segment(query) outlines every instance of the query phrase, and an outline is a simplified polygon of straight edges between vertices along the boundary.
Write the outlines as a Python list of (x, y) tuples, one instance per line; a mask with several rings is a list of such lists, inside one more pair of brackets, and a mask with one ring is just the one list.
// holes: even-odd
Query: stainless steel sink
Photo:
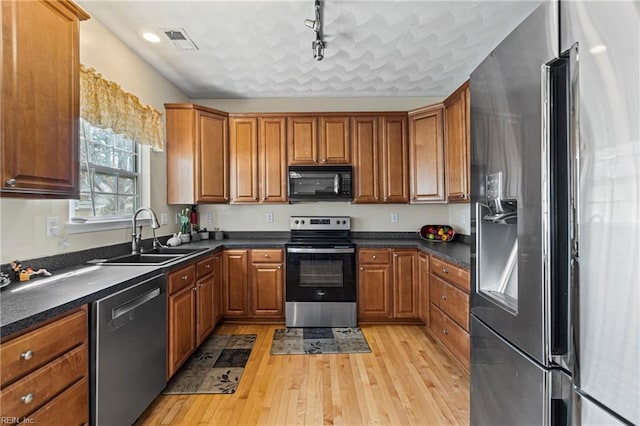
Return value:
[(187, 254), (149, 254), (145, 253), (143, 254), (130, 254), (113, 258), (100, 263), (104, 265), (161, 265), (175, 260), (180, 257), (181, 257)]
[(137, 265), (162, 265), (173, 261), (182, 257), (206, 250), (206, 248), (186, 248), (164, 247), (159, 247), (140, 254), (130, 254), (124, 255), (98, 262), (100, 265), (120, 265), (124, 266)]
[(150, 250), (146, 251), (142, 254), (165, 255), (186, 255), (206, 250), (206, 248), (192, 248), (164, 247), (160, 247)]

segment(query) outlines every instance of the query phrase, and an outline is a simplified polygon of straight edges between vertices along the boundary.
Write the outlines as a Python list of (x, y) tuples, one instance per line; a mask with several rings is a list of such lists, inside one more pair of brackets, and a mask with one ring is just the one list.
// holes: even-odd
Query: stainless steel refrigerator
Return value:
[(486, 424), (640, 424), (640, 83), (640, 6), (638, 2), (544, 2), (507, 37), (471, 74), (471, 209), (472, 231), (471, 359), (471, 424)]

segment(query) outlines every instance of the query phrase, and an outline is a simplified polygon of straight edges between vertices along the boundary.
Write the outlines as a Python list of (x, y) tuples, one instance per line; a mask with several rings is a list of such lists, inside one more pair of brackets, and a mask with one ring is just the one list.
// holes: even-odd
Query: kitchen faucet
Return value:
[[(160, 244), (155, 236), (155, 229), (161, 228), (155, 213), (151, 208), (146, 207), (142, 207), (137, 209), (132, 219), (132, 254), (140, 254), (140, 244), (141, 238), (142, 226), (137, 227), (137, 217), (140, 212), (145, 211), (150, 215), (151, 219), (151, 227), (153, 230), (154, 235), (153, 244), (153, 248), (155, 248)], [(136, 232), (136, 228), (138, 228), (138, 232)]]

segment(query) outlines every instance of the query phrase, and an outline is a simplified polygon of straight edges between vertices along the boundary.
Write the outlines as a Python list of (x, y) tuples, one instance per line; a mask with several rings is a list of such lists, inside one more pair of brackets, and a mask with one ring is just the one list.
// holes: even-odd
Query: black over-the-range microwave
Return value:
[(289, 166), (288, 171), (288, 195), (289, 201), (348, 201), (352, 200), (352, 166), (337, 166), (327, 165), (325, 166)]

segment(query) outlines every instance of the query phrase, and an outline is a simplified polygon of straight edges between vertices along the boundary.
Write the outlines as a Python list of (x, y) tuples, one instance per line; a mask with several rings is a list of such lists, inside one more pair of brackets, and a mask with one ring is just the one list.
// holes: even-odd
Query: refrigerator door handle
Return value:
[(580, 173), (579, 106), (579, 66), (578, 43), (574, 43), (570, 49), (561, 55), (568, 57), (569, 75), (568, 95), (569, 99), (569, 144), (570, 196), (570, 245), (571, 249), (570, 268), (570, 285), (568, 302), (570, 311), (570, 333), (569, 358), (569, 367), (573, 374), (573, 384), (580, 387), (579, 360), (579, 319), (580, 261), (579, 244), (580, 238), (579, 179)]
[(576, 232), (573, 228), (575, 207), (572, 202), (574, 190), (573, 163), (571, 139), (573, 133), (571, 119), (576, 102), (572, 97), (571, 69), (568, 55), (566, 54), (542, 66), (542, 101), (541, 198), (541, 222), (543, 274), (545, 309), (545, 335), (545, 347), (547, 358), (557, 365), (568, 371), (572, 371), (571, 326), (572, 317), (571, 308), (572, 294), (573, 236)]

